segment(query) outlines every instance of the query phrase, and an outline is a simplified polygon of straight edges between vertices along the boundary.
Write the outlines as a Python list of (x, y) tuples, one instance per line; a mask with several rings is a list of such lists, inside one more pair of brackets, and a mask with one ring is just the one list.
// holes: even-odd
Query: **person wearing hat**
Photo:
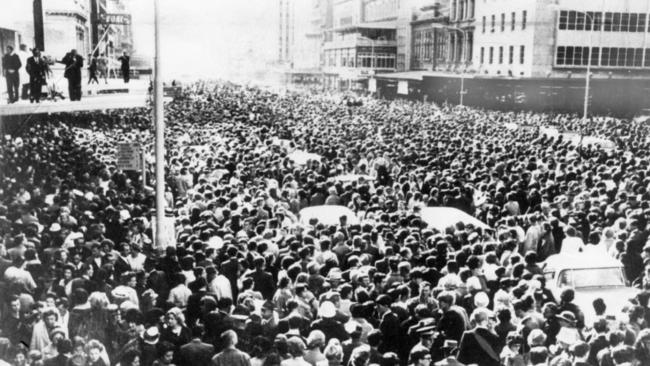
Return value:
[(428, 319), (420, 320), (415, 331), (418, 334), (419, 342), (414, 345), (409, 352), (409, 357), (410, 363), (417, 363), (413, 356), (416, 351), (420, 349), (425, 349), (430, 352), (432, 348), (434, 343), (435, 331), (435, 323), (434, 319), (430, 318)]
[(313, 366), (317, 366), (322, 363), (327, 361), (326, 357), (323, 355), (322, 351), (325, 346), (325, 335), (320, 330), (314, 330), (309, 333), (306, 344), (306, 351), (303, 358), (307, 362)]
[(319, 319), (315, 320), (311, 325), (311, 330), (320, 330), (325, 334), (327, 342), (332, 338), (336, 338), (340, 341), (348, 340), (349, 336), (342, 324), (334, 319), (336, 315), (336, 307), (331, 301), (325, 301), (320, 304), (318, 311)]
[(378, 328), (381, 332), (383, 336), (383, 342), (380, 346), (380, 352), (394, 352), (398, 353), (399, 350), (398, 343), (393, 341), (399, 338), (402, 332), (397, 314), (391, 310), (391, 305), (393, 301), (389, 295), (381, 294), (375, 302), (377, 312), (379, 320), (379, 324)]

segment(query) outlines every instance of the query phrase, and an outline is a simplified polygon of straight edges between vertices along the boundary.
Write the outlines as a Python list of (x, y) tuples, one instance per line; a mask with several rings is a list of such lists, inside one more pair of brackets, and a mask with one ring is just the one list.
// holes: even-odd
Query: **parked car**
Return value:
[(329, 205), (307, 207), (299, 211), (299, 221), (301, 225), (308, 226), (311, 219), (313, 218), (317, 219), (319, 223), (326, 225), (338, 225), (340, 216), (347, 216), (347, 225), (354, 225), (359, 224), (359, 219), (353, 211), (345, 206)]
[(546, 280), (546, 287), (553, 292), (554, 296), (559, 299), (561, 292), (566, 288), (573, 288), (575, 292), (574, 303), (579, 306), (585, 316), (585, 325), (591, 325), (596, 316), (592, 303), (598, 297), (603, 299), (607, 307), (607, 314), (615, 315), (621, 320), (627, 318), (623, 310), (631, 298), (636, 296), (638, 290), (630, 286), (621, 262), (604, 253), (580, 253), (570, 255), (560, 254), (550, 256), (543, 264), (543, 269)]

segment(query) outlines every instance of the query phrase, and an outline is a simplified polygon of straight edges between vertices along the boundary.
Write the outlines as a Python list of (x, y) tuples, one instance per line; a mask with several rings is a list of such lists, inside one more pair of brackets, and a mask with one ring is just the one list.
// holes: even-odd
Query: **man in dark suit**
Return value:
[(268, 272), (264, 270), (265, 266), (265, 259), (262, 257), (256, 257), (253, 262), (255, 267), (255, 271), (249, 275), (254, 281), (254, 290), (260, 292), (265, 299), (271, 299), (275, 291), (275, 284), (273, 280), (273, 276)]
[(400, 324), (397, 314), (392, 311), (390, 307), (394, 301), (389, 295), (380, 295), (376, 301), (377, 311), (379, 315), (379, 329), (383, 336), (383, 341), (379, 348), (380, 352), (398, 352), (398, 342), (394, 341), (400, 338), (401, 331)]
[(22, 64), (19, 56), (14, 53), (14, 48), (10, 45), (6, 47), (7, 52), (2, 59), (2, 68), (6, 81), (8, 96), (8, 103), (10, 104), (16, 102), (19, 98), (19, 87), (20, 83), (19, 70), (21, 68)]
[(465, 364), (476, 364), (480, 366), (500, 366), (500, 354), (501, 350), (499, 337), (491, 330), (493, 326), (493, 315), (488, 309), (479, 308), (473, 312), (471, 318), (476, 327), (469, 331), (465, 331), (461, 339), (458, 354), (458, 361)]
[(202, 326), (197, 325), (197, 326), (192, 327), (192, 340), (188, 343), (180, 347), (179, 356), (180, 364), (187, 365), (208, 365), (214, 352), (214, 346), (207, 343), (202, 342), (201, 339), (204, 329)]
[(121, 70), (124, 81), (124, 83), (128, 83), (130, 78), (130, 58), (125, 51), (122, 53), (124, 54), (117, 59), (121, 62)]
[(39, 48), (34, 48), (32, 51), (33, 56), (27, 59), (26, 69), (29, 75), (30, 79), (29, 83), (30, 87), (30, 103), (39, 103), (41, 95), (41, 87), (46, 84), (46, 77), (48, 69), (48, 65), (41, 55)]
[(83, 57), (77, 54), (77, 50), (73, 49), (65, 55), (63, 59), (59, 62), (64, 64), (66, 67), (64, 72), (64, 76), (68, 81), (68, 87), (69, 97), (71, 101), (80, 101), (82, 92), (81, 91), (82, 71), (83, 63)]

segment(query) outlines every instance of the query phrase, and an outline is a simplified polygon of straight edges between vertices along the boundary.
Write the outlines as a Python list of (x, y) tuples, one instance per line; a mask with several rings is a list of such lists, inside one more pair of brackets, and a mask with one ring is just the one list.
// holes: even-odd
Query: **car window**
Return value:
[(612, 268), (601, 268), (579, 269), (570, 269), (560, 272), (558, 282), (559, 286), (569, 286), (577, 289), (581, 288), (596, 287), (616, 287), (625, 286), (625, 278), (621, 268), (614, 267)]

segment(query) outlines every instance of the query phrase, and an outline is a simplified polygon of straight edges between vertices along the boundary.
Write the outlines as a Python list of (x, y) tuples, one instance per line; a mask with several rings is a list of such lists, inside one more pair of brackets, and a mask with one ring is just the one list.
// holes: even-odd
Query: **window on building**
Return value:
[(503, 46), (500, 46), (499, 49), (499, 62), (497, 63), (502, 64), (503, 64), (503, 58), (504, 54), (503, 56), (504, 51)]
[(511, 64), (513, 64), (514, 60), (514, 46), (509, 46), (509, 59), (508, 63)]
[(505, 15), (506, 17), (505, 13), (502, 13), (501, 16), (501, 32), (504, 32), (505, 30)]
[(645, 32), (646, 30), (647, 18), (645, 14), (641, 13), (637, 19), (636, 31), (639, 32)]
[(511, 15), (511, 31), (513, 31), (515, 30), (516, 22), (516, 12), (512, 12)]
[(496, 16), (494, 15), (495, 14), (491, 15), (491, 32), (494, 33), (495, 31)]
[(592, 47), (591, 52), (591, 59), (590, 61), (592, 66), (595, 65), (599, 65), (600, 48), (596, 47)]
[(587, 12), (588, 16), (586, 19), (585, 30), (592, 30), (592, 26), (594, 31), (598, 31), (601, 30), (603, 22), (603, 13), (601, 12)]
[(556, 50), (556, 64), (559, 65), (564, 65), (565, 63), (566, 51), (566, 47), (564, 46), (558, 46)]
[(527, 17), (527, 11), (525, 10), (523, 11), (522, 12), (522, 30), (526, 29)]
[(482, 19), (482, 33), (485, 33), (486, 31), (486, 16), (483, 16)]
[(567, 29), (570, 30), (575, 30), (576, 28), (576, 21), (577, 13), (574, 11), (569, 11), (568, 14)]
[(489, 64), (493, 64), (494, 48), (491, 46), (489, 50)]
[(526, 46), (522, 45), (520, 47), (520, 64), (524, 64), (525, 60), (525, 47)]
[(645, 49), (645, 54), (644, 67), (650, 67), (650, 49)]
[(610, 31), (612, 30), (613, 20), (613, 13), (609, 12), (606, 12), (603, 26), (604, 27), (604, 31)]
[(575, 29), (581, 31), (585, 29), (585, 13), (580, 12), (576, 12), (576, 22)]
[(471, 62), (473, 59), (473, 35), (473, 31), (470, 31), (466, 33), (467, 41), (466, 41), (468, 46), (467, 49), (466, 61)]
[(609, 66), (610, 64), (610, 48), (606, 47), (603, 47), (601, 51), (601, 58), (600, 65), (603, 66)]
[(629, 31), (629, 27), (630, 15), (629, 13), (622, 13), (621, 16), (620, 31), (623, 32), (627, 32)]
[(638, 14), (634, 13), (630, 13), (632, 14), (629, 14), (629, 22), (628, 31), (631, 32), (637, 32)]
[(484, 47), (481, 47), (480, 50), (480, 64), (484, 64), (484, 55), (485, 51)]
[(560, 10), (559, 23), (559, 29), (561, 30), (565, 30), (567, 29), (568, 17), (568, 11), (562, 10), (561, 12)]
[(621, 30), (621, 13), (613, 13), (612, 27), (612, 31), (617, 32)]
[(636, 48), (634, 51), (634, 58), (633, 65), (631, 66), (638, 67), (642, 67), (643, 65), (643, 56), (644, 50), (641, 48)]

